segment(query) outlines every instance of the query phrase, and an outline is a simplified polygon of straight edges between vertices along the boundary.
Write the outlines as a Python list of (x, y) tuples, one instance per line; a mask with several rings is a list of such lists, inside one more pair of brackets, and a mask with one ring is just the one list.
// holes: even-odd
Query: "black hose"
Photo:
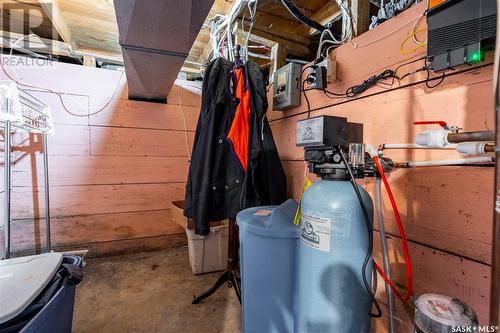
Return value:
[(349, 174), (351, 183), (353, 187), (358, 199), (363, 212), (364, 218), (366, 225), (368, 233), (368, 240), (369, 244), (366, 256), (363, 263), (362, 270), (362, 276), (365, 287), (371, 299), (377, 310), (375, 314), (371, 313), (371, 317), (379, 318), (382, 316), (382, 312), (380, 306), (377, 301), (372, 289), (370, 286), (366, 277), (366, 270), (369, 262), (372, 258), (373, 248), (373, 230), (369, 216), (365, 205), (358, 187), (353, 174), (351, 167), (350, 167), (346, 157), (341, 148), (339, 148), (340, 154)]
[(282, 3), (286, 8), (296, 19), (305, 24), (321, 32), (322, 32), (327, 29), (326, 27), (315, 21), (304, 15), (294, 3), (290, 0), (281, 0)]

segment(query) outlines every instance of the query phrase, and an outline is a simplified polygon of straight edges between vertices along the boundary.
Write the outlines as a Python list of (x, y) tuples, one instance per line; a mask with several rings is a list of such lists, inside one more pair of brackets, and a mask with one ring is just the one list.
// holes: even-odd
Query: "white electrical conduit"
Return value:
[(379, 146), (378, 151), (379, 154), (382, 154), (384, 150), (391, 149), (416, 149), (439, 150), (455, 150), (459, 153), (465, 155), (481, 155), (493, 152), (493, 144), (485, 142), (463, 142), (456, 144), (449, 144), (442, 147), (424, 146), (417, 144), (383, 144)]
[[(375, 209), (379, 227), (379, 231), (380, 241), (382, 249), (383, 263), (385, 273), (388, 278), (391, 279), (391, 274), (390, 263), (388, 255), (388, 251), (384, 224), (383, 209), (381, 190), (381, 179), (377, 177), (375, 188)], [(395, 310), (394, 295), (392, 289), (386, 281), (385, 283), (385, 290), (386, 292), (389, 310), (389, 333), (396, 333), (394, 320)]]
[(400, 143), (397, 143), (393, 144), (384, 144), (380, 145), (378, 150), (381, 151), (388, 149), (420, 149), (447, 150), (454, 150), (458, 147), (457, 146), (456, 144), (451, 144), (444, 147), (437, 148), (433, 147), (424, 146), (416, 144)]
[(394, 163), (396, 168), (408, 168), (421, 167), (444, 166), (464, 165), (471, 164), (490, 163), (495, 162), (495, 158), (488, 156), (484, 156), (480, 157), (476, 157), (456, 159), (441, 160), (425, 161), (410, 161)]

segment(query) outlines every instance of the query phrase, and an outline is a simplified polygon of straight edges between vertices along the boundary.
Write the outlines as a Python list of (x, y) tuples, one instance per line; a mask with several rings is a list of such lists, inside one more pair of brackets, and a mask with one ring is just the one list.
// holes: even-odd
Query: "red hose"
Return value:
[[(380, 164), (378, 156), (375, 156), (373, 159), (380, 174), (380, 176), (383, 182), (390, 200), (393, 209), (401, 239), (403, 251), (405, 259), (407, 279), (408, 284), (406, 294), (403, 296), (397, 289), (393, 282), (388, 278), (383, 270), (375, 263), (374, 264), (376, 269), (381, 276), (389, 285), (394, 292), (401, 300), (406, 301), (410, 300), (413, 295), (412, 275), (412, 271), (411, 267), (408, 247), (406, 237), (399, 212), (393, 194), (391, 190), (383, 169)], [(384, 223), (381, 220), (380, 223)]]

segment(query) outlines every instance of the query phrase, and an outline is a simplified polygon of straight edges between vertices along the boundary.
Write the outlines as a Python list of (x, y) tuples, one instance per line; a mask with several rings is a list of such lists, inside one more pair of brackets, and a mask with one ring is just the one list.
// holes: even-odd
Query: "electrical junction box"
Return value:
[(484, 61), (486, 52), (494, 49), (496, 30), (496, 0), (430, 0), (427, 16), (428, 33), (427, 58), (431, 69), (436, 72), (454, 68), (461, 65), (469, 65)]
[(291, 62), (290, 63), (275, 71), (273, 79), (273, 110), (284, 110), (300, 106), (300, 98), (301, 93), (298, 87), (301, 85), (300, 79), (301, 69), (301, 65)]
[(336, 81), (336, 61), (334, 61), (328, 58), (327, 58), (317, 64), (317, 66), (325, 67), (326, 71), (326, 82), (328, 83), (332, 83)]
[(347, 118), (331, 116), (319, 116), (303, 120), (297, 121), (296, 140), (296, 146), (301, 147), (335, 147), (337, 146), (346, 147), (351, 143), (363, 143), (363, 128), (362, 124), (352, 123), (348, 122)]

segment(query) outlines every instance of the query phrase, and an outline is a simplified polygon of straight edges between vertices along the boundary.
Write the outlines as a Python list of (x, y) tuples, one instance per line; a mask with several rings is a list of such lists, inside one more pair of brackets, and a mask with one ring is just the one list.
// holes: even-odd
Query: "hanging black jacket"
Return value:
[(232, 97), (231, 86), (233, 63), (221, 57), (212, 61), (207, 67), (203, 84), (201, 109), (196, 131), (186, 191), (184, 215), (194, 219), (196, 234), (207, 235), (210, 230), (210, 222), (234, 217), (241, 209), (259, 205), (280, 204), (286, 200), (286, 180), (265, 114), (267, 109), (267, 96), (260, 69), (254, 62), (248, 62), (245, 66), (251, 99), (249, 152), (249, 160), (247, 172), (243, 172), (232, 150), (227, 137), (238, 101)]
[(260, 68), (256, 63), (249, 61), (246, 65), (248, 77), (248, 85), (250, 89), (251, 97), (250, 129), (249, 150), (249, 159), (248, 168), (245, 176), (240, 203), (241, 209), (246, 208), (267, 205), (278, 205), (286, 201), (286, 178), (275, 144), (270, 126), (267, 119), (266, 114), (268, 107), (266, 86)]

